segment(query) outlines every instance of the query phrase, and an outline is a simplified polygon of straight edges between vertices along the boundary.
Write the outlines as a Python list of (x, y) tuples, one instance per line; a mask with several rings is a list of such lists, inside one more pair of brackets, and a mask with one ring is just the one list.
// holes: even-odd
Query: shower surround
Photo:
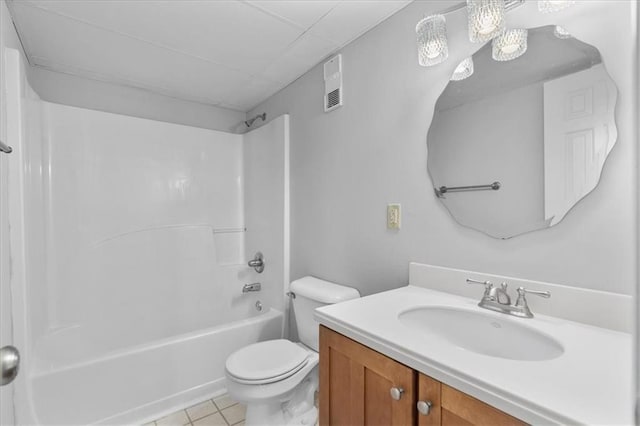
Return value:
[[(143, 421), (224, 392), (224, 361), (229, 353), (256, 341), (282, 337), (284, 324), (285, 285), (288, 281), (288, 116), (283, 116), (243, 136), (43, 102), (28, 85), (18, 55), (9, 55), (7, 79), (13, 79), (16, 89), (8, 94), (8, 108), (17, 120), (11, 138), (22, 168), (11, 170), (12, 233), (18, 270), (12, 280), (15, 340), (23, 355), (22, 371), (16, 386), (16, 421), (21, 424), (127, 424)], [(259, 250), (266, 258), (265, 272), (259, 275), (245, 264)], [(242, 294), (244, 283), (262, 282), (262, 292)], [(264, 309), (255, 309), (259, 299)]]

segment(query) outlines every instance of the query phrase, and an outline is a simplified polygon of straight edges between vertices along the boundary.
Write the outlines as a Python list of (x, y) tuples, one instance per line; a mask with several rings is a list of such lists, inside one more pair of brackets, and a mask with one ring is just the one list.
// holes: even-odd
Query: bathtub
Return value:
[(110, 353), (104, 356), (46, 369), (35, 370), (29, 375), (28, 384), (32, 398), (32, 420), (16, 418), (19, 424), (65, 425), (108, 424), (142, 424), (208, 398), (224, 393), (224, 363), (229, 354), (246, 345), (259, 341), (283, 337), (284, 313), (274, 309), (267, 309), (257, 316), (151, 343)]

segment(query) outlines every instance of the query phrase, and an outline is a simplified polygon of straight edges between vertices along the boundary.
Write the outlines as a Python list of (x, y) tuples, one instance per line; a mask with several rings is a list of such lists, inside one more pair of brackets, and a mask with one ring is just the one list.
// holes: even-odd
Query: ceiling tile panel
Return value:
[(282, 88), (281, 84), (258, 77), (254, 76), (236, 87), (233, 94), (221, 103), (229, 108), (238, 110), (247, 111), (254, 107), (263, 100), (274, 94)]
[(342, 46), (406, 5), (410, 0), (222, 0), (7, 0), (12, 15), (32, 63), (53, 70), (113, 83), (134, 86), (185, 99), (244, 110), (251, 108), (284, 87)]
[(306, 33), (283, 55), (276, 60), (259, 75), (268, 79), (278, 81), (286, 85), (298, 78), (323, 59), (340, 48), (334, 43), (308, 33)]
[(88, 23), (203, 58), (251, 73), (255, 72), (263, 68), (277, 55), (283, 52), (287, 46), (302, 34), (302, 30), (245, 3), (233, 0), (203, 1), (159, 1), (155, 0), (135, 1), (128, 0), (94, 1), (29, 0), (29, 4), (84, 21)]
[(57, 64), (101, 75), (112, 76), (120, 81), (124, 80), (149, 87), (154, 87), (182, 94), (186, 97), (207, 99), (211, 103), (218, 103), (223, 98), (229, 97), (233, 90), (247, 79), (249, 75), (189, 56), (174, 52), (72, 20), (58, 15), (53, 15), (36, 8), (14, 5), (13, 10), (16, 19), (24, 29), (25, 39), (30, 55), (35, 63), (51, 68)]
[(341, 46), (345, 45), (405, 6), (411, 2), (411, 0), (344, 0), (332, 10), (314, 26), (309, 30), (314, 34), (330, 40)]
[(333, 0), (329, 1), (323, 0), (252, 0), (247, 3), (281, 17), (305, 29), (309, 28), (319, 20), (338, 4), (339, 0)]

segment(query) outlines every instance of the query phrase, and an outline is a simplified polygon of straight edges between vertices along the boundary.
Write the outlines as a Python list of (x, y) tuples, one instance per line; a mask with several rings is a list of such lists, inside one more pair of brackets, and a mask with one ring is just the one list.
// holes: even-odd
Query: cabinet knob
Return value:
[(404, 394), (404, 389), (400, 387), (392, 387), (390, 390), (390, 394), (393, 400), (397, 400), (396, 401), (401, 399), (403, 392)]
[(425, 415), (425, 416), (429, 414), (432, 406), (432, 402), (430, 401), (418, 401), (417, 404), (417, 410), (418, 410), (420, 414)]

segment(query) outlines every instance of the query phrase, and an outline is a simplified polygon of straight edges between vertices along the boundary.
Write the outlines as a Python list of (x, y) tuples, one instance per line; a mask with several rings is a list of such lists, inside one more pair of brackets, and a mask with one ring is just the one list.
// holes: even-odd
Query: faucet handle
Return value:
[(517, 290), (518, 294), (518, 300), (523, 299), (524, 299), (526, 294), (533, 294), (542, 297), (546, 298), (550, 298), (551, 297), (551, 293), (547, 291), (544, 291), (530, 290), (523, 287), (519, 287)]
[(529, 307), (526, 298), (526, 294), (533, 294), (542, 297), (547, 298), (551, 298), (551, 293), (547, 291), (530, 290), (520, 286), (517, 290), (518, 296), (515, 307), (519, 308), (522, 312), (522, 316), (527, 318), (531, 318), (534, 316)]
[(480, 281), (468, 278), (467, 277), (466, 282), (470, 284), (480, 284), (485, 286), (485, 291), (484, 296), (488, 297), (490, 293), (493, 288), (493, 283), (487, 280), (488, 281)]

